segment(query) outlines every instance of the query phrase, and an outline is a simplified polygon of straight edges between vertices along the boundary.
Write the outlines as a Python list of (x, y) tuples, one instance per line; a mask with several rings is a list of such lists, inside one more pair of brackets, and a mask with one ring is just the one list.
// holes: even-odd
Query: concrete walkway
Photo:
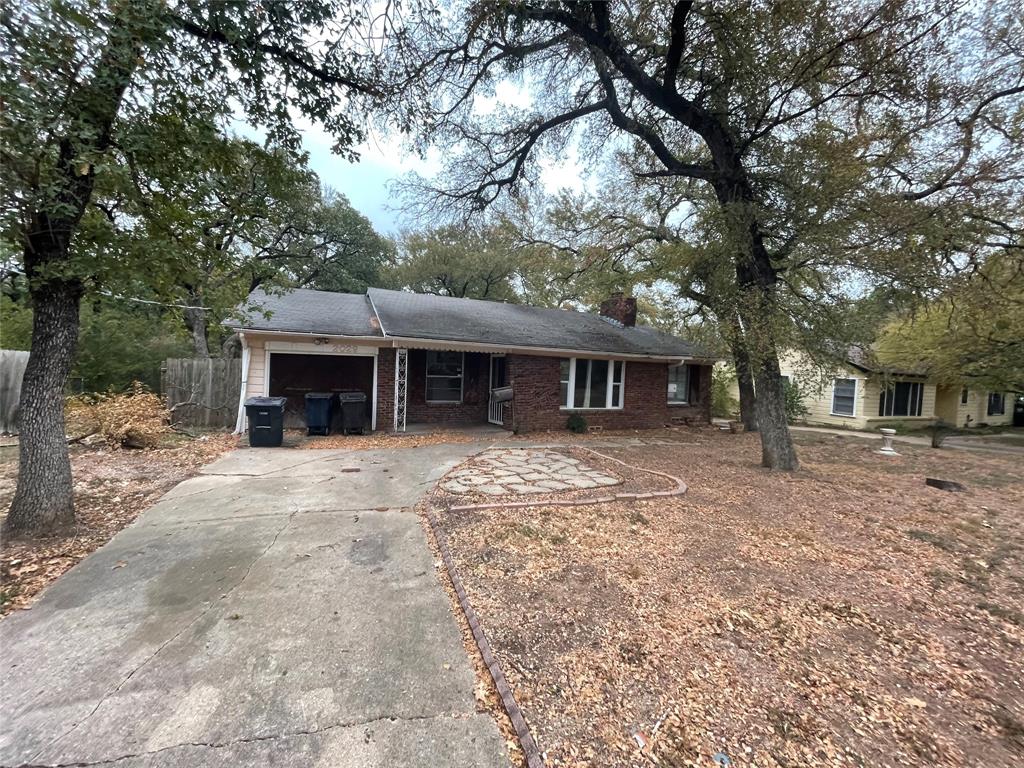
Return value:
[(363, 452), (272, 449), (234, 451), (208, 467), (202, 475), (180, 484), (133, 524), (51, 586), (32, 610), (17, 613), (0, 622), (0, 765), (237, 766), (382, 766), (508, 768), (504, 743), (491, 716), (475, 712), (474, 676), (417, 516), (408, 509), (445, 472), (481, 446), (462, 444)]

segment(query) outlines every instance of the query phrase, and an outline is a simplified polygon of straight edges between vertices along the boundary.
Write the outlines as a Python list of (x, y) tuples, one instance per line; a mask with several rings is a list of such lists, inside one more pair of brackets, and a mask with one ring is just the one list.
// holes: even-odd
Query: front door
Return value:
[[(495, 388), (507, 386), (507, 362), (504, 355), (490, 355), (490, 378), (489, 387), (491, 394)], [(493, 394), (490, 395), (488, 409), (488, 422), (494, 424), (503, 426), (503, 417), (504, 403), (495, 401)]]

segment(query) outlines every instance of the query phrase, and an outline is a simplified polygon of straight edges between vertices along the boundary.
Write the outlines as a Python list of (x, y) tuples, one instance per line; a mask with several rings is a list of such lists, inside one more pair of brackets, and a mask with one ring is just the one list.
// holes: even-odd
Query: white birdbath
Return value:
[(899, 456), (898, 452), (893, 448), (893, 439), (896, 433), (896, 429), (886, 428), (881, 428), (880, 430), (882, 442), (882, 447), (876, 452), (880, 454), (891, 456)]

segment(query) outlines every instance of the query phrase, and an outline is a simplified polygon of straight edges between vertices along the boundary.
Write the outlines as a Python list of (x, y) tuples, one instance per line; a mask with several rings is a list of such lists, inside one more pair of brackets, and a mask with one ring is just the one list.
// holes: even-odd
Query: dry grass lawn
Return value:
[[(691, 486), (688, 495), (675, 499), (571, 508), (540, 507), (456, 513), (437, 510), (467, 589), (550, 766), (712, 766), (719, 752), (735, 766), (1013, 766), (1024, 764), (1024, 462), (1019, 457), (898, 445), (904, 456), (889, 459), (872, 453), (878, 442), (811, 434), (797, 436), (804, 468), (797, 474), (773, 474), (760, 469), (757, 436), (694, 431), (656, 435), (680, 440), (679, 444), (600, 450), (629, 462), (679, 475)], [(926, 475), (959, 480), (968, 491), (953, 494), (924, 486)]]

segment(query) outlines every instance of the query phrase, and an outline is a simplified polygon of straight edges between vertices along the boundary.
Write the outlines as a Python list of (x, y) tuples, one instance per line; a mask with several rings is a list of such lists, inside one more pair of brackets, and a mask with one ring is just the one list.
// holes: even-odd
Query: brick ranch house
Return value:
[[(710, 378), (714, 359), (684, 340), (648, 327), (636, 326), (636, 301), (618, 294), (602, 304), (600, 315), (561, 310), (370, 288), (364, 295), (298, 289), (279, 295), (254, 292), (240, 317), (225, 323), (240, 335), (242, 347), (242, 382), (240, 396), (287, 396), (286, 425), (303, 426), (304, 393), (358, 390), (366, 394), (371, 429), (404, 431), (407, 424), (494, 424), (518, 432), (565, 428), (570, 414), (581, 413), (589, 424), (611, 428), (652, 428), (674, 423), (710, 420)], [(244, 409), (240, 408), (237, 431), (245, 431)]]

